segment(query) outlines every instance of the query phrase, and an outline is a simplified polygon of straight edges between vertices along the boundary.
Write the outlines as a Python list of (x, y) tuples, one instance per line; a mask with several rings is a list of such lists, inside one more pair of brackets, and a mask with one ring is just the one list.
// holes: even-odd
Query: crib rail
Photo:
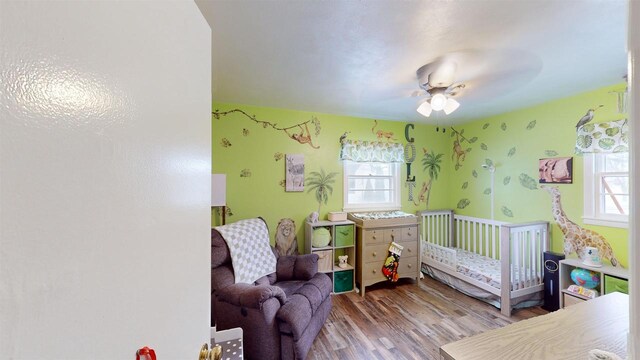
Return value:
[(456, 253), (454, 249), (449, 248), (445, 247), (432, 243), (427, 242), (423, 251), (423, 261), (428, 262), (428, 260), (434, 261), (454, 271), (455, 271), (457, 262)]
[(417, 214), (422, 218), (421, 228), (422, 234), (422, 239), (428, 243), (446, 247), (453, 247), (453, 238), (454, 230), (453, 226), (454, 216), (453, 210), (438, 210), (434, 211), (422, 211)]
[(502, 250), (502, 279), (510, 279), (511, 287), (511, 291), (516, 291), (536, 286), (543, 284), (543, 260), (542, 253), (549, 248), (548, 222), (541, 221), (521, 224), (506, 224), (502, 226), (502, 232), (501, 237), (506, 243)]
[(455, 247), (496, 259), (500, 259), (500, 231), (502, 225), (506, 224), (506, 222), (485, 219), (458, 215), (454, 215), (455, 231)]

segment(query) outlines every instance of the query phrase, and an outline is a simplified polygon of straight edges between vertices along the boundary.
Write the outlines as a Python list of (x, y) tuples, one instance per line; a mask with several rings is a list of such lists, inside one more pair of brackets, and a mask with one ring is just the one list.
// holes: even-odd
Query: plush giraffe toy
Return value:
[(542, 188), (549, 192), (552, 198), (552, 210), (554, 219), (564, 235), (564, 254), (567, 255), (575, 251), (582, 260), (584, 258), (586, 247), (594, 247), (598, 249), (601, 257), (609, 260), (614, 267), (620, 265), (613, 253), (611, 246), (603, 236), (596, 232), (582, 227), (568, 219), (561, 205), (561, 195), (559, 189), (554, 186), (549, 186), (541, 185)]

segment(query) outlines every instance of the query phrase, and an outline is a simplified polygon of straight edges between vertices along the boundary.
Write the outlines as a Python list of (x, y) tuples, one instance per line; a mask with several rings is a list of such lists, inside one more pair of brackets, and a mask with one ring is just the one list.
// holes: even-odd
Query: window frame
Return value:
[[(391, 166), (391, 193), (392, 201), (383, 203), (351, 204), (348, 203), (349, 181), (351, 174), (349, 174), (348, 167), (351, 163), (359, 163), (351, 160), (343, 160), (343, 211), (362, 211), (385, 210), (401, 210), (401, 163), (392, 162), (390, 163), (384, 163)], [(377, 163), (375, 162), (365, 162), (368, 163)], [(361, 175), (356, 177), (361, 178)]]
[(606, 172), (602, 171), (604, 167), (604, 157), (599, 155), (608, 155), (605, 153), (585, 153), (583, 158), (584, 188), (584, 203), (583, 222), (586, 224), (622, 228), (628, 228), (629, 216), (625, 215), (606, 214), (601, 212), (601, 200), (603, 196), (601, 189), (601, 181), (602, 177), (607, 176), (625, 175), (629, 176), (629, 172)]

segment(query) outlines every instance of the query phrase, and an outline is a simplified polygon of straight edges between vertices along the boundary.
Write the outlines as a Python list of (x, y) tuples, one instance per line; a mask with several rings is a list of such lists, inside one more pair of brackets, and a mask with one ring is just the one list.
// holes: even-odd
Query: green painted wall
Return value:
[[(342, 164), (339, 159), (340, 147), (339, 138), (346, 131), (350, 131), (348, 139), (357, 140), (378, 141), (375, 133), (379, 130), (393, 132), (396, 141), (405, 144), (405, 122), (377, 120), (377, 126), (372, 130), (376, 122), (370, 119), (280, 109), (256, 107), (243, 105), (214, 103), (213, 109), (222, 112), (238, 108), (259, 120), (274, 123), (279, 127), (287, 127), (309, 120), (315, 116), (319, 121), (319, 135), (315, 135), (316, 128), (312, 123), (308, 124), (313, 144), (320, 148), (316, 149), (307, 144), (300, 144), (283, 132), (253, 121), (241, 114), (236, 113), (212, 119), (212, 147), (213, 173), (227, 173), (227, 202), (233, 215), (227, 218), (227, 223), (252, 217), (261, 216), (266, 219), (274, 243), (274, 235), (278, 221), (283, 218), (292, 218), (296, 223), (299, 249), (304, 249), (304, 222), (307, 216), (318, 208), (314, 193), (300, 192), (286, 192), (281, 183), (285, 177), (285, 159), (276, 160), (275, 154), (305, 154), (305, 176), (314, 171), (338, 172), (337, 179), (333, 186), (334, 191), (326, 205), (322, 205), (320, 217), (324, 220), (328, 211), (341, 211), (343, 204)], [(416, 125), (409, 135), (415, 139), (417, 155), (411, 171), (416, 178), (415, 198), (417, 202), (422, 183), (429, 179), (421, 164), (425, 149), (447, 154), (449, 146), (448, 134), (437, 133), (434, 126)], [(449, 207), (447, 170), (448, 164), (445, 154), (442, 165), (442, 171), (432, 187), (429, 209)], [(402, 211), (413, 212), (425, 209), (425, 203), (416, 204), (408, 201), (408, 189), (402, 181)], [(219, 224), (219, 217), (212, 211), (212, 224)], [(406, 167), (402, 165), (402, 180), (406, 179)], [(250, 172), (251, 176), (240, 176), (245, 168)], [(229, 145), (224, 146), (225, 139)]]
[[(496, 164), (495, 181), (495, 219), (510, 222), (523, 222), (535, 220), (547, 220), (553, 223), (550, 195), (538, 187), (538, 162), (539, 158), (573, 156), (573, 184), (558, 184), (562, 197), (562, 205), (568, 217), (575, 222), (600, 233), (608, 239), (615, 253), (624, 266), (628, 266), (628, 234), (626, 229), (585, 225), (582, 221), (583, 207), (583, 157), (574, 155), (575, 135), (575, 125), (588, 109), (603, 104), (595, 113), (594, 122), (617, 120), (626, 117), (617, 112), (617, 97), (611, 91), (624, 89), (624, 83), (496, 116), (453, 127), (470, 141), (477, 136), (475, 142), (460, 141), (463, 149), (472, 148), (456, 171), (454, 160), (445, 171), (449, 174), (450, 188), (450, 206), (456, 207), (462, 199), (469, 199), (469, 204), (463, 209), (456, 209), (456, 212), (471, 216), (490, 217), (490, 195), (484, 193), (490, 186), (490, 174), (480, 166), (489, 158)], [(562, 252), (563, 237), (561, 231), (554, 223), (552, 230), (552, 250)], [(523, 173), (535, 179), (536, 190), (531, 190), (521, 185), (520, 177)], [(504, 215), (503, 206), (512, 212), (512, 217)], [(558, 154), (550, 157), (546, 151), (553, 151)], [(451, 150), (455, 138), (449, 140)], [(510, 181), (505, 185), (505, 177), (510, 177)], [(467, 187), (462, 189), (466, 181)]]
[[(444, 135), (433, 126), (416, 124), (412, 131), (418, 154), (411, 171), (416, 177), (414, 196), (418, 200), (421, 185), (429, 179), (421, 164), (425, 149), (444, 154), (441, 172), (431, 191), (429, 209), (454, 208), (460, 214), (486, 218), (490, 218), (490, 195), (484, 193), (490, 186), (490, 174), (480, 166), (489, 158), (496, 164), (495, 183), (495, 218), (502, 221), (521, 222), (544, 220), (552, 222), (550, 196), (537, 185), (539, 158), (559, 156), (573, 156), (573, 184), (558, 185), (562, 193), (564, 209), (570, 219), (605, 236), (611, 244), (616, 255), (624, 266), (628, 266), (627, 229), (583, 225), (581, 217), (583, 210), (583, 158), (574, 155), (575, 125), (590, 107), (604, 105), (596, 111), (594, 122), (610, 121), (625, 117), (617, 112), (617, 98), (611, 91), (623, 89), (624, 83), (597, 90), (453, 127), (469, 141), (461, 140), (462, 150), (471, 149), (465, 156), (464, 160), (456, 161), (450, 129)], [(305, 176), (314, 171), (338, 172), (333, 194), (327, 205), (323, 204), (321, 218), (325, 218), (327, 211), (341, 211), (343, 202), (342, 165), (338, 158), (340, 149), (339, 138), (347, 130), (349, 139), (378, 141), (372, 129), (376, 123), (371, 119), (280, 109), (215, 103), (212, 109), (222, 111), (239, 108), (261, 121), (267, 121), (281, 127), (291, 126), (308, 120), (315, 116), (320, 123), (318, 136), (314, 124), (309, 124), (313, 145), (320, 147), (316, 150), (307, 144), (300, 144), (281, 131), (256, 123), (243, 115), (235, 113), (212, 120), (213, 144), (213, 173), (227, 173), (227, 201), (233, 215), (228, 218), (228, 222), (258, 216), (265, 217), (271, 231), (272, 241), (278, 221), (282, 218), (292, 218), (296, 223), (299, 249), (303, 249), (304, 239), (303, 225), (307, 215), (319, 207), (312, 192), (286, 192), (281, 184), (285, 176), (285, 159), (276, 160), (275, 154), (305, 154)], [(377, 120), (375, 130), (392, 131), (397, 142), (405, 144), (404, 131), (406, 122)], [(409, 190), (402, 186), (402, 211), (411, 212), (425, 209), (424, 202), (417, 205), (407, 200)], [(555, 224), (552, 228), (552, 250), (561, 252), (563, 239), (559, 228)], [(536, 180), (537, 189), (531, 190), (522, 186), (519, 179), (522, 173)], [(457, 205), (464, 198), (470, 202), (464, 209), (458, 209)], [(212, 211), (212, 224), (219, 224), (219, 218)], [(244, 169), (250, 171), (250, 176), (240, 176)], [(406, 168), (402, 167), (402, 177), (406, 179)], [(557, 155), (549, 156), (547, 151), (554, 151)], [(225, 139), (230, 146), (222, 145)], [(507, 175), (511, 180), (505, 185)], [(512, 216), (504, 215), (511, 210)]]

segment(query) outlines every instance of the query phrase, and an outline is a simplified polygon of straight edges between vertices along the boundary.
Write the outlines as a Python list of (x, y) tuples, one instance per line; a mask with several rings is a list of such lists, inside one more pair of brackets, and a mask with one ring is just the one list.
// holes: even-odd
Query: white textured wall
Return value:
[(640, 1), (632, 0), (629, 4), (628, 41), (630, 92), (629, 96), (630, 114), (630, 128), (632, 133), (631, 150), (631, 190), (632, 198), (631, 205), (629, 245), (630, 280), (630, 321), (629, 352), (629, 360), (640, 359), (640, 242), (640, 154), (639, 150), (640, 146)]
[(209, 257), (211, 145), (210, 29), (193, 1), (159, 2), (0, 2), (0, 359), (135, 359), (135, 350), (145, 345), (155, 347), (159, 359), (194, 359), (202, 343), (207, 341), (209, 333), (210, 292)]

